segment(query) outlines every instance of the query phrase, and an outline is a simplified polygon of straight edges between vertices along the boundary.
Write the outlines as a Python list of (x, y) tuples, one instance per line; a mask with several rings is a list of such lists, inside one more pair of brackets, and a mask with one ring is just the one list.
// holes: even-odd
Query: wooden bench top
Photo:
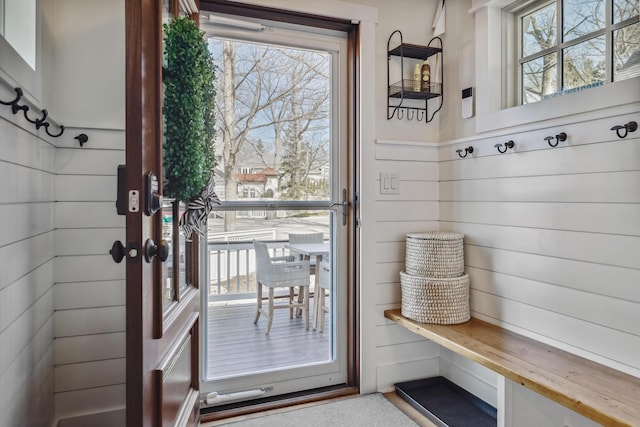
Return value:
[(420, 323), (402, 316), (400, 308), (384, 311), (385, 317), (412, 331), (492, 370), (597, 422), (607, 426), (640, 426), (640, 378), (636, 377), (507, 330), (475, 318), (465, 323), (457, 325), (439, 325)]

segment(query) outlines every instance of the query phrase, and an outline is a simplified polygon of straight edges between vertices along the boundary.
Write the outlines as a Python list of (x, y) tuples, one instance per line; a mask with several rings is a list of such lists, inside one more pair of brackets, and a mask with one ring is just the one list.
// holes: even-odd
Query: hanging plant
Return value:
[(214, 134), (215, 67), (204, 37), (204, 32), (200, 31), (195, 22), (187, 17), (175, 17), (168, 23), (163, 25), (166, 67), (164, 71), (164, 99), (163, 112), (165, 121), (163, 151), (164, 183), (164, 196), (183, 201), (189, 201), (208, 193), (213, 174), (215, 159), (213, 144)]
[(163, 26), (164, 32), (165, 57), (167, 66), (163, 71), (164, 93), (163, 111), (165, 122), (163, 152), (164, 183), (163, 192), (166, 197), (187, 202), (185, 213), (179, 218), (179, 225), (187, 240), (194, 231), (201, 235), (206, 234), (206, 223), (208, 215), (214, 204), (221, 204), (214, 190), (214, 175), (215, 159), (213, 143), (215, 135), (214, 101), (215, 97), (215, 67), (204, 38), (204, 32), (200, 31), (194, 21), (187, 17), (176, 17)]

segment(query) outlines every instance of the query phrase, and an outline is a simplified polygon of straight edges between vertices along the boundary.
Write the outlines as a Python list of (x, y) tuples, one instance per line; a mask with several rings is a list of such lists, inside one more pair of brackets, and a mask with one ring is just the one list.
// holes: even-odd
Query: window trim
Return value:
[(30, 66), (2, 35), (0, 35), (0, 55), (3, 59), (0, 65), (0, 80), (9, 86), (22, 88), (25, 94), (25, 98), (37, 106), (42, 100), (42, 95), (41, 72), (42, 68), (41, 41), (41, 20), (42, 8), (41, 1), (36, 0), (36, 30), (35, 41), (36, 45), (35, 49), (35, 70)]
[(581, 91), (564, 94), (545, 101), (516, 106), (518, 84), (512, 85), (507, 84), (515, 79), (516, 72), (511, 72), (517, 60), (518, 46), (509, 45), (509, 39), (514, 40), (515, 23), (513, 7), (522, 2), (505, 0), (475, 0), (469, 13), (475, 15), (476, 47), (476, 132), (481, 133), (539, 122), (550, 121), (572, 115), (630, 104), (639, 103), (637, 94), (640, 89), (640, 76)]

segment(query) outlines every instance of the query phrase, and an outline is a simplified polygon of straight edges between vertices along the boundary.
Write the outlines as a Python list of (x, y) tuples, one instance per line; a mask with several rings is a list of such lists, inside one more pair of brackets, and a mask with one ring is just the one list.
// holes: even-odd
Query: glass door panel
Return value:
[[(209, 215), (207, 240), (201, 246), (206, 252), (206, 273), (202, 287), (204, 327), (202, 336), (203, 348), (202, 390), (210, 406), (226, 403), (236, 395), (249, 399), (344, 383), (346, 379), (347, 315), (346, 254), (346, 226), (342, 221), (341, 203), (347, 180), (346, 93), (346, 34), (307, 32), (304, 28), (258, 20), (246, 21), (202, 12), (201, 28), (207, 32), (210, 49), (217, 67), (216, 193), (223, 203)], [(270, 291), (272, 287), (274, 305), (308, 301), (308, 329), (304, 309), (274, 309), (269, 322)], [(254, 241), (266, 244), (271, 267), (267, 271)], [(305, 269), (301, 277), (303, 286), (287, 287), (299, 267)], [(315, 238), (313, 242), (295, 242), (299, 239)], [(321, 265), (326, 275), (320, 278)], [(324, 319), (322, 332), (319, 319)]]

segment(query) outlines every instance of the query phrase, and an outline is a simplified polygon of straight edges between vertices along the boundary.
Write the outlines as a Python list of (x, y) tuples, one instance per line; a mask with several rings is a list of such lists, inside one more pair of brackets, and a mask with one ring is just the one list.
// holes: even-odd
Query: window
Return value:
[(566, 93), (573, 92), (640, 75), (640, 2), (636, 0), (556, 0), (541, 2), (516, 12), (520, 45), (518, 50), (519, 100), (521, 104), (528, 104)]
[(36, 67), (36, 0), (0, 0), (0, 34), (34, 71)]

